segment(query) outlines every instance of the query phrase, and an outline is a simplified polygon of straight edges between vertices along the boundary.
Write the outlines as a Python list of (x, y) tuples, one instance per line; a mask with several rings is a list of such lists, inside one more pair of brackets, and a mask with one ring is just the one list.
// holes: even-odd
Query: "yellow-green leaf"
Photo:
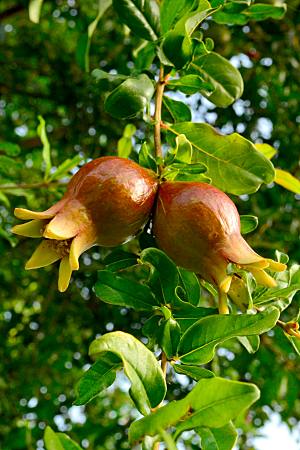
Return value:
[(275, 177), (274, 181), (286, 189), (297, 194), (300, 194), (300, 181), (288, 172), (284, 170), (279, 169), (275, 169)]

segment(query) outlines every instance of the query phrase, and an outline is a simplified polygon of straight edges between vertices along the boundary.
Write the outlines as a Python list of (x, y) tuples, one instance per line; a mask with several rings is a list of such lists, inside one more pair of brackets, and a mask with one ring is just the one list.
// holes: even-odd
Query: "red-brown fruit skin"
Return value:
[(159, 188), (157, 203), (154, 219), (153, 231), (158, 245), (177, 265), (200, 274), (204, 278), (215, 283), (219, 282), (214, 274), (226, 267), (226, 245), (229, 239), (240, 236), (240, 220), (238, 212), (234, 204), (228, 196), (216, 188), (205, 183), (195, 182), (164, 182)]
[(60, 203), (64, 205), (70, 202), (75, 203), (77, 208), (83, 205), (93, 224), (96, 228), (97, 244), (108, 247), (119, 245), (135, 235), (144, 225), (148, 219), (154, 203), (158, 185), (157, 175), (153, 172), (140, 166), (132, 161), (118, 157), (109, 156), (96, 159), (86, 164), (74, 175), (69, 184), (66, 192)]

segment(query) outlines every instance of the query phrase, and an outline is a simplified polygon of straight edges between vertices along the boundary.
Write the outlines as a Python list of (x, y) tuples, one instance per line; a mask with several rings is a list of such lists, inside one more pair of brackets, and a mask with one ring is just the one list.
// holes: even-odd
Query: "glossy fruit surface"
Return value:
[(21, 219), (31, 219), (31, 221), (13, 228), (13, 232), (24, 236), (45, 238), (27, 263), (26, 268), (31, 269), (45, 266), (61, 259), (59, 281), (59, 290), (64, 291), (68, 286), (72, 270), (77, 270), (79, 266), (78, 259), (81, 253), (96, 244), (107, 247), (117, 246), (132, 238), (144, 226), (148, 219), (154, 202), (158, 183), (156, 174), (127, 159), (116, 157), (104, 157), (91, 161), (83, 166), (72, 178), (62, 199), (47, 210), (42, 212), (36, 212), (17, 207), (14, 214)]
[(206, 183), (186, 182), (166, 182), (160, 185), (154, 221), (154, 233), (158, 246), (170, 256), (176, 264), (194, 272), (217, 287), (220, 295), (226, 294), (230, 289), (234, 276), (228, 275), (226, 270), (229, 262), (233, 263), (252, 272), (258, 282), (273, 287), (277, 283), (263, 270), (268, 267), (274, 270), (284, 270), (284, 265), (260, 256), (249, 246), (240, 233), (240, 218), (235, 205), (229, 197), (218, 189)]

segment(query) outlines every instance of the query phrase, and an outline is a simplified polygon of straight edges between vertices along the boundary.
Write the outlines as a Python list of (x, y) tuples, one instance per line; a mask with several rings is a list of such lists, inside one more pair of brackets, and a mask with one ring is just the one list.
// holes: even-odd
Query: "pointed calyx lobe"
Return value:
[(117, 157), (103, 157), (92, 161), (83, 166), (72, 178), (69, 183), (64, 197), (57, 203), (47, 210), (42, 212), (36, 212), (16, 207), (15, 214), (17, 218), (31, 221), (14, 227), (13, 232), (20, 235), (31, 237), (45, 237), (26, 265), (26, 269), (33, 269), (46, 266), (56, 261), (61, 260), (59, 272), (59, 291), (65, 291), (68, 287), (72, 271), (79, 268), (79, 256), (86, 250), (95, 245), (110, 247), (119, 245), (133, 237), (144, 226), (148, 219), (153, 205), (158, 183), (156, 174), (141, 167), (130, 160)]
[(195, 182), (165, 182), (159, 187), (159, 191), (154, 221), (154, 233), (159, 247), (163, 250), (180, 266), (196, 273), (216, 286), (219, 292), (220, 312), (227, 312), (226, 295), (238, 280), (236, 276), (227, 274), (227, 266), (230, 262), (235, 264), (240, 268), (250, 271), (259, 283), (271, 287), (277, 286), (275, 280), (263, 270), (269, 268), (274, 271), (281, 271), (285, 269), (285, 265), (260, 256), (249, 246), (240, 233), (240, 220), (238, 212), (234, 204), (228, 196), (216, 188), (205, 183)]

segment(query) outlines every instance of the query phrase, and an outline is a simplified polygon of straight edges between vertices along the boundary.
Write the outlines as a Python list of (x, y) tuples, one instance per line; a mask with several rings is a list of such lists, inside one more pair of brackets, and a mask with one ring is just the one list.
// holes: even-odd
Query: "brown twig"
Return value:
[(154, 122), (155, 120), (154, 129), (154, 137), (155, 153), (157, 157), (162, 157), (161, 140), (161, 118), (162, 104), (163, 94), (166, 83), (166, 78), (164, 78), (164, 70), (162, 65), (159, 74), (159, 79), (157, 83), (155, 99), (155, 105)]

